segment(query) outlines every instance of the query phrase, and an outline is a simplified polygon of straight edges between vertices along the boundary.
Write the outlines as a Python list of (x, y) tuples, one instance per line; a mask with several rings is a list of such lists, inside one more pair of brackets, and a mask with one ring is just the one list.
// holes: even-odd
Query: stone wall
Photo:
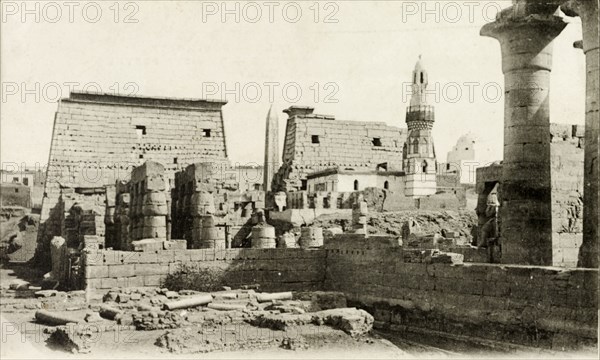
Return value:
[(306, 175), (314, 171), (334, 167), (370, 170), (375, 170), (378, 164), (387, 162), (390, 170), (394, 169), (400, 170), (402, 166), (402, 152), (407, 130), (387, 125), (381, 122), (346, 121), (336, 120), (331, 116), (312, 114), (313, 108), (306, 108), (304, 112), (297, 112), (298, 108), (293, 107), (285, 111), (289, 116), (286, 127), (286, 136), (284, 141), (283, 158), (283, 163), (275, 179), (277, 190), (288, 191), (300, 190), (302, 186), (302, 180), (306, 180)]
[(212, 270), (222, 270), (222, 284), (233, 287), (258, 283), (263, 291), (295, 290), (299, 291), (314, 290), (342, 291), (347, 296), (350, 303), (367, 309), (374, 315), (379, 325), (402, 331), (427, 332), (528, 346), (559, 349), (597, 345), (598, 303), (597, 293), (598, 269), (565, 269), (550, 267), (472, 263), (457, 264), (437, 263), (418, 249), (405, 249), (399, 246), (397, 237), (376, 236), (365, 239), (363, 235), (347, 234), (337, 236), (325, 242), (324, 248), (315, 250), (293, 249), (232, 249), (166, 250), (150, 252), (130, 252), (106, 250), (88, 251), (82, 258), (84, 285), (92, 289), (105, 289), (120, 287), (161, 286), (169, 274), (175, 274), (184, 264)]
[(71, 93), (70, 97), (60, 100), (55, 117), (45, 188), (46, 196), (43, 201), (41, 217), (42, 224), (38, 238), (38, 260), (47, 266), (49, 259), (49, 242), (53, 235), (59, 235), (57, 219), (52, 216), (60, 194), (60, 187), (85, 188), (116, 184), (117, 179), (128, 179), (132, 168), (150, 159), (165, 164), (167, 178), (171, 179), (176, 169), (199, 160), (221, 160), (227, 158), (222, 112), (223, 102), (219, 101), (118, 96), (105, 94)]
[[(583, 232), (584, 141), (585, 132), (583, 125), (550, 124), (550, 141), (549, 145), (550, 155), (550, 174), (551, 184), (550, 193), (551, 219), (550, 223), (551, 229), (543, 229), (550, 234), (540, 242), (532, 245), (536, 248), (528, 251), (548, 254), (551, 266), (577, 267), (578, 255), (582, 244)], [(502, 210), (505, 203), (503, 193), (502, 164), (497, 163), (489, 166), (477, 169), (477, 191), (479, 195), (477, 211), (480, 216), (485, 212), (487, 197), (497, 183), (498, 199)], [(503, 241), (503, 263), (512, 263), (510, 254), (518, 250), (509, 242)], [(501, 209), (499, 220), (501, 224), (506, 220)]]
[(583, 238), (583, 215), (584, 137), (584, 126), (578, 125), (551, 124), (550, 128), (552, 139), (550, 146), (551, 157), (552, 199), (552, 266), (576, 267), (579, 253)]
[(414, 257), (400, 247), (352, 247), (349, 242), (327, 247), (327, 273), (324, 286), (329, 290), (345, 292), (350, 302), (369, 310), (380, 324), (401, 331), (405, 330), (433, 332), (484, 339), (545, 348), (576, 348), (582, 346), (597, 346), (598, 307), (597, 290), (598, 273), (597, 269), (575, 269), (569, 270), (547, 267), (466, 263), (462, 265), (416, 262)]
[(83, 254), (84, 275), (86, 287), (94, 289), (105, 289), (116, 287), (160, 286), (168, 275), (176, 272), (184, 265), (192, 265), (210, 269), (224, 270), (223, 285), (234, 286), (253, 284), (260, 284), (262, 289), (267, 291), (296, 290), (322, 290), (325, 273), (325, 252), (318, 250), (290, 249), (198, 249), (196, 250), (167, 250), (151, 252), (135, 252), (103, 250)]
[(57, 216), (60, 220), (60, 230), (59, 235), (65, 238), (67, 247), (77, 249), (83, 242), (85, 236), (92, 235), (98, 236), (104, 240), (105, 232), (105, 223), (104, 219), (105, 205), (105, 194), (101, 192), (97, 193), (94, 192), (85, 194), (81, 194), (74, 191), (74, 189), (62, 189), (60, 199), (55, 208)]

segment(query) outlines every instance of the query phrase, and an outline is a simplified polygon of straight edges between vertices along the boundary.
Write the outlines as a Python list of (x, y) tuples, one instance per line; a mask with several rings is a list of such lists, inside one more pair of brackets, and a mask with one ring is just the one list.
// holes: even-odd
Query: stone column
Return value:
[[(191, 224), (192, 228), (191, 233), (191, 238), (187, 239), (189, 243), (193, 244), (194, 248), (201, 248), (202, 236), (203, 227), (209, 226), (207, 224), (203, 224), (203, 218), (207, 215), (215, 214), (214, 202), (214, 198), (211, 193), (203, 191), (193, 192), (193, 195), (189, 196), (190, 200), (189, 212), (187, 216), (192, 219)], [(214, 225), (210, 226), (214, 228)]]
[(323, 247), (323, 229), (320, 227), (301, 227), (301, 234), (300, 238), (298, 242), (299, 247), (305, 249), (317, 247)]
[(362, 199), (362, 197), (360, 197), (354, 205), (352, 211), (352, 228), (354, 233), (359, 234), (363, 234), (368, 237), (367, 223), (368, 221), (368, 207), (367, 202)]
[(108, 185), (104, 188), (106, 189), (105, 198), (105, 214), (104, 218), (105, 230), (105, 244), (106, 248), (117, 248), (116, 242), (115, 211), (116, 206), (115, 202), (116, 194), (116, 189), (114, 185)]
[(481, 31), (481, 35), (495, 38), (500, 42), (502, 55), (502, 68), (505, 78), (504, 149), (502, 180), (502, 262), (509, 263), (539, 265), (552, 265), (552, 222), (551, 203), (549, 89), (552, 64), (553, 40), (567, 26), (560, 18), (552, 15), (520, 14), (518, 9), (511, 8), (502, 12), (495, 22), (485, 25)]
[(252, 235), (251, 248), (276, 248), (275, 232), (275, 228), (267, 223), (259, 223), (252, 228)]
[(164, 177), (165, 171), (164, 166), (158, 163), (152, 161), (148, 161), (133, 170), (131, 175), (130, 188), (131, 203), (130, 210), (130, 219), (133, 230), (131, 236), (132, 240), (149, 239), (161, 239), (166, 240), (166, 220), (168, 213), (166, 186)]
[(224, 227), (216, 226), (214, 216), (209, 214), (201, 217), (201, 226), (199, 237), (194, 243), (194, 248), (201, 249), (205, 248), (224, 249), (226, 248), (225, 231)]
[(67, 257), (67, 247), (65, 239), (61, 237), (55, 236), (51, 241), (51, 259), (52, 267), (51, 274), (53, 279), (62, 282), (66, 279), (67, 275), (68, 268)]
[(599, 158), (599, 149), (598, 145), (600, 132), (599, 93), (600, 61), (599, 38), (599, 27), (600, 17), (598, 9), (599, 5), (599, 0), (577, 0), (575, 4), (582, 21), (583, 33), (583, 48), (586, 58), (586, 112), (584, 158), (584, 188), (583, 211), (583, 242), (580, 248), (578, 263), (578, 267), (599, 268), (599, 248), (600, 244), (598, 228), (599, 224), (599, 215), (598, 211), (599, 201), (599, 171), (598, 166)]

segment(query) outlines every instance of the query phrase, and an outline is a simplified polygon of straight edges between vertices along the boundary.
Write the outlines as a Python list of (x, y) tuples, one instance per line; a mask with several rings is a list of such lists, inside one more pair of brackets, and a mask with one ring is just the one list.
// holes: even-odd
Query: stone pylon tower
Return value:
[(272, 104), (268, 112), (266, 120), (265, 150), (264, 167), (264, 173), (263, 190), (268, 192), (272, 190), (272, 181), (275, 174), (279, 168), (279, 155), (278, 124), (278, 118), (277, 113), (273, 109)]
[(435, 119), (433, 106), (427, 104), (426, 93), (428, 82), (428, 75), (419, 56), (419, 60), (416, 63), (412, 78), (412, 95), (410, 103), (406, 113), (406, 121), (408, 129), (408, 133), (406, 142), (404, 146), (403, 159), (403, 165), (406, 175), (405, 194), (408, 196), (417, 197), (430, 195), (436, 193), (436, 159), (432, 135), (432, 129)]

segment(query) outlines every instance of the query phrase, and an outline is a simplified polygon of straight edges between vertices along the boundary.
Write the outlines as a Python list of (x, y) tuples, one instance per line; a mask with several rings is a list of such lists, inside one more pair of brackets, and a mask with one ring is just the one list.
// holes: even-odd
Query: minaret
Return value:
[(265, 150), (264, 165), (264, 170), (263, 190), (268, 192), (272, 190), (272, 181), (275, 174), (279, 168), (279, 151), (278, 128), (278, 118), (277, 113), (273, 109), (272, 104), (268, 112), (266, 120)]
[(409, 106), (406, 113), (406, 121), (408, 129), (408, 133), (403, 156), (403, 164), (406, 175), (406, 181), (405, 192), (407, 196), (417, 197), (430, 195), (436, 193), (436, 158), (431, 130), (432, 130), (435, 119), (433, 106), (428, 105), (426, 95), (428, 83), (428, 75), (419, 56), (412, 75), (412, 95)]

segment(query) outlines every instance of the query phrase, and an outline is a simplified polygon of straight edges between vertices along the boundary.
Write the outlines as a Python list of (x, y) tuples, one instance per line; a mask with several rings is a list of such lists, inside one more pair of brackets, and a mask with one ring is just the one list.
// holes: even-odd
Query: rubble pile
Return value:
[(340, 309), (332, 309), (311, 313), (296, 314), (286, 313), (282, 314), (268, 313), (257, 316), (251, 323), (256, 326), (265, 327), (276, 330), (286, 330), (290, 327), (295, 326), (300, 326), (309, 324), (320, 325), (324, 324), (343, 331), (354, 337), (364, 335), (371, 331), (374, 320), (373, 316), (363, 310), (354, 308), (342, 308)]
[(61, 326), (49, 331), (50, 335), (47, 341), (48, 346), (55, 348), (59, 348), (72, 353), (89, 353), (92, 349), (92, 342), (87, 339), (87, 334), (66, 326)]
[[(470, 229), (477, 225), (477, 218), (474, 212), (469, 210), (460, 210), (452, 211), (448, 210), (440, 211), (418, 210), (405, 211), (381, 212), (369, 212), (370, 217), (367, 224), (367, 229), (370, 234), (383, 234), (401, 236), (403, 224), (411, 220), (418, 224), (419, 232), (426, 234), (439, 234), (446, 238), (450, 238), (455, 240), (456, 245), (466, 245), (470, 243), (472, 239)], [(331, 215), (321, 215), (313, 222), (313, 226), (323, 227), (325, 229), (343, 227), (351, 223), (351, 214), (345, 215), (340, 213)]]
[(249, 349), (255, 350), (260, 349), (266, 349), (275, 347), (282, 343), (284, 339), (273, 338), (257, 336), (233, 336), (227, 337), (219, 336), (210, 336), (218, 330), (207, 331), (206, 329), (199, 330), (192, 328), (180, 328), (182, 329), (170, 330), (156, 339), (155, 345), (172, 353), (181, 354), (206, 353), (217, 351), (233, 351)]
[[(296, 350), (308, 348), (308, 343), (299, 329), (304, 329), (308, 333), (314, 333), (314, 327), (325, 326), (332, 328), (326, 331), (342, 331), (354, 338), (365, 335), (372, 329), (373, 317), (364, 311), (353, 308), (347, 308), (346, 299), (342, 293), (321, 291), (315, 292), (292, 292), (262, 293), (249, 288), (232, 290), (225, 286), (224, 290), (206, 293), (188, 290), (172, 291), (165, 288), (114, 288), (103, 294), (95, 294), (85, 306), (74, 312), (68, 311), (39, 309), (35, 315), (36, 322), (44, 325), (49, 336), (48, 345), (74, 352), (89, 352), (93, 342), (88, 341), (90, 328), (109, 331), (114, 325), (133, 331), (143, 331), (157, 337), (151, 331), (165, 331), (158, 335), (154, 344), (173, 353), (198, 353), (279, 347), (285, 349)], [(85, 291), (72, 295), (54, 290), (43, 291), (44, 301), (67, 302), (69, 297), (86, 299)], [(29, 294), (33, 296), (43, 296), (39, 292)], [(225, 332), (223, 326), (229, 326)]]
[(148, 330), (171, 329), (182, 327), (186, 324), (186, 319), (176, 312), (164, 311), (146, 311), (142, 312), (136, 312), (132, 314), (132, 320), (136, 330)]

